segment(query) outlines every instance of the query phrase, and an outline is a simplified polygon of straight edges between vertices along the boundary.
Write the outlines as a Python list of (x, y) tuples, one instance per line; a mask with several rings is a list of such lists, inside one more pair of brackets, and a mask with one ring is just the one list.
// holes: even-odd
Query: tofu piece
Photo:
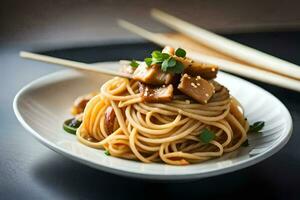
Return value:
[(215, 92), (217, 92), (221, 90), (223, 88), (221, 87), (225, 87), (216, 81), (214, 80), (209, 81), (212, 83), (215, 88)]
[(172, 84), (170, 84), (167, 86), (164, 85), (159, 87), (151, 87), (151, 86), (140, 83), (139, 86), (139, 90), (142, 94), (142, 98), (144, 102), (153, 103), (164, 103), (172, 101), (173, 97), (173, 91), (174, 89)]
[(175, 49), (174, 48), (169, 46), (165, 46), (163, 50), (162, 49), (162, 53), (166, 53), (173, 56), (175, 53)]
[(127, 61), (123, 61), (119, 63), (121, 64), (121, 68), (120, 72), (131, 75), (133, 74), (136, 68), (131, 66), (129, 61), (125, 62)]
[(162, 85), (166, 84), (166, 85), (171, 83), (174, 77), (175, 76), (171, 73), (167, 73), (162, 71), (158, 65), (153, 65), (149, 67), (147, 65), (145, 62), (142, 62), (136, 69), (133, 74), (133, 79), (147, 84), (156, 85)]
[(189, 76), (188, 74), (184, 74), (182, 77), (178, 86), (178, 89), (183, 93), (192, 98), (198, 102), (202, 104), (207, 104), (210, 99), (214, 94), (215, 92), (215, 88), (212, 83), (204, 79), (199, 76), (195, 77)]
[(210, 80), (216, 78), (218, 70), (218, 67), (214, 65), (208, 64), (206, 63), (196, 62), (188, 58), (175, 57), (175, 59), (183, 63), (184, 67), (184, 73), (186, 73), (190, 75), (191, 76), (200, 76), (205, 79), (208, 80)]
[(212, 83), (215, 87), (215, 93), (209, 101), (210, 102), (222, 101), (227, 99), (230, 98), (230, 94), (228, 89), (224, 86), (215, 81), (212, 82)]

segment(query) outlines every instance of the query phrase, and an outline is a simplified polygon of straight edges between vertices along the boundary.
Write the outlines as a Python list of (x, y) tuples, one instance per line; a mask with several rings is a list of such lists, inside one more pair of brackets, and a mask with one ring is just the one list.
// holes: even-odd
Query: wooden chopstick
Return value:
[(115, 76), (120, 76), (128, 78), (132, 78), (129, 74), (123, 73), (119, 71), (115, 71), (104, 68), (101, 68), (91, 64), (82, 63), (82, 62), (73, 61), (65, 59), (58, 58), (44, 55), (34, 53), (23, 51), (20, 52), (20, 57), (34, 60), (39, 61), (55, 64), (64, 66), (70, 68), (81, 70), (90, 71), (105, 74)]
[[(211, 56), (202, 54), (197, 52), (197, 51), (187, 48), (187, 56), (191, 58), (196, 61), (216, 65), (222, 70), (245, 77), (263, 82), (281, 87), (293, 90), (300, 92), (300, 81), (284, 76), (267, 71), (250, 66), (245, 64), (235, 62), (221, 58)], [(175, 48), (181, 47), (185, 48), (179, 40), (175, 40), (165, 35), (161, 34), (153, 33), (129, 22), (124, 20), (118, 20), (118, 24), (122, 27), (140, 36), (157, 44), (161, 46), (171, 46)]]
[(179, 44), (179, 46), (198, 52), (198, 53), (207, 55), (223, 59), (238, 63), (245, 64), (247, 65), (248, 64), (239, 60), (228, 56), (206, 46), (198, 42), (196, 42), (192, 39), (180, 33), (162, 33), (163, 37), (166, 37), (178, 42)]
[(171, 28), (186, 35), (203, 44), (211, 48), (249, 64), (263, 69), (281, 74), (295, 79), (300, 80), (300, 67), (294, 64), (262, 52), (255, 49), (231, 40), (189, 23), (157, 9), (153, 9), (150, 14), (157, 20)]

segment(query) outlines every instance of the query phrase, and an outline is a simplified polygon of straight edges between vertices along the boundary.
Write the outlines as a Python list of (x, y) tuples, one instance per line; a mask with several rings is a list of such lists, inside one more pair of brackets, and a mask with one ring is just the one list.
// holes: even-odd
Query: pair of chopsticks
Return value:
[[(161, 11), (155, 9), (151, 11), (151, 15), (157, 20), (182, 34), (164, 34), (151, 32), (124, 20), (118, 20), (119, 25), (128, 30), (139, 35), (144, 38), (149, 40), (161, 46), (171, 46), (175, 48), (181, 47), (187, 50), (187, 56), (196, 61), (216, 65), (222, 70), (248, 78), (285, 88), (300, 92), (300, 67), (296, 65), (251, 48), (218, 35), (184, 21)], [(102, 73), (111, 75), (129, 77), (125, 74), (120, 74), (120, 72), (103, 68), (96, 68), (94, 65), (52, 57), (23, 51), (24, 52), (20, 52), (20, 57), (61, 65), (68, 67)]]
[(191, 24), (187, 22), (156, 9), (151, 11), (152, 17), (167, 26), (177, 31), (182, 34), (164, 34), (151, 32), (129, 22), (124, 20), (119, 20), (118, 22), (120, 26), (140, 36), (161, 46), (171, 46), (175, 48), (181, 47), (187, 50), (187, 56), (199, 62), (217, 65), (222, 70), (248, 78), (300, 92), (300, 67), (296, 65), (241, 44)]

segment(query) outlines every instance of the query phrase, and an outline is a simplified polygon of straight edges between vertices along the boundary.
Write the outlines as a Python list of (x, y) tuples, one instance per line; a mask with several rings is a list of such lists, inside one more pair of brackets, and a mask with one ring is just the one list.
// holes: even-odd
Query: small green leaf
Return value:
[(110, 152), (107, 150), (105, 150), (104, 153), (105, 155), (110, 156)]
[(186, 51), (180, 48), (179, 48), (175, 51), (175, 55), (179, 57), (183, 57), (183, 59), (186, 55)]
[[(164, 72), (169, 72), (167, 71), (174, 73), (182, 73), (184, 67), (182, 63), (177, 61), (168, 54), (167, 53), (163, 53), (159, 51), (153, 51), (151, 55), (153, 57), (151, 58), (146, 58), (145, 61), (148, 66), (149, 66), (152, 64), (160, 64), (161, 66), (161, 70)], [(182, 49), (178, 51), (182, 53)], [(185, 52), (184, 49), (183, 51)]]
[(176, 64), (176, 60), (174, 58), (170, 58), (169, 60), (168, 58), (168, 66), (170, 67), (174, 67)]
[(160, 64), (164, 61), (161, 59), (152, 58), (152, 64)]
[(153, 51), (151, 55), (152, 55), (152, 61), (157, 62), (155, 63), (162, 62), (170, 57), (170, 55), (166, 53), (162, 53), (159, 51)]
[(162, 57), (162, 53), (159, 51), (153, 51), (151, 54), (152, 57), (157, 59), (161, 59)]
[(165, 60), (170, 58), (170, 55), (166, 53), (162, 53), (162, 59)]
[(243, 142), (241, 146), (246, 147), (250, 146), (249, 145), (248, 138), (247, 140), (245, 140), (244, 144)]
[(152, 62), (152, 58), (145, 58), (144, 60), (148, 67), (151, 66)]
[(139, 62), (138, 64), (136, 60), (132, 60), (130, 64), (131, 66), (135, 68), (139, 66)]
[(250, 125), (248, 132), (249, 133), (260, 133), (260, 132), (263, 128), (265, 124), (266, 123), (262, 121), (258, 121), (256, 122), (252, 125)]
[(72, 118), (69, 124), (67, 124), (71, 127), (75, 128), (79, 128), (80, 124), (81, 126), (82, 121), (75, 118)]
[(178, 61), (177, 61), (175, 66), (170, 68), (168, 68), (170, 72), (172, 72), (176, 74), (179, 74), (183, 72), (184, 71), (184, 67), (182, 63)]
[(204, 130), (200, 133), (199, 138), (203, 143), (208, 143), (212, 141), (215, 137), (215, 133), (206, 128), (204, 129), (202, 129)]
[(167, 71), (169, 66), (168, 65), (168, 60), (164, 60), (162, 63), (161, 67), (162, 71), (166, 72)]
[(74, 118), (67, 120), (63, 123), (63, 129), (67, 132), (72, 134), (76, 134), (77, 128), (80, 126), (82, 122)]

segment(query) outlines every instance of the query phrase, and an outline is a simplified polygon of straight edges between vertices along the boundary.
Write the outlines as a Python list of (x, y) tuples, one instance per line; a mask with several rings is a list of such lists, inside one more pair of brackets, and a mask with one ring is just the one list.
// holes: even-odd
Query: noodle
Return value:
[[(211, 100), (206, 104), (201, 104), (175, 95), (172, 101), (168, 103), (144, 103), (138, 88), (138, 81), (130, 80), (126, 78), (115, 77), (104, 84), (100, 89), (100, 93), (91, 99), (87, 104), (84, 110), (82, 123), (77, 130), (76, 134), (79, 141), (88, 146), (95, 148), (104, 148), (113, 156), (128, 159), (139, 160), (146, 163), (155, 162), (163, 162), (174, 165), (184, 165), (192, 163), (196, 163), (222, 156), (226, 152), (236, 151), (247, 138), (247, 133), (249, 126), (244, 117), (242, 108), (238, 101), (233, 97), (225, 96), (223, 90), (216, 92)], [(105, 124), (105, 112), (108, 107), (112, 107), (116, 120), (112, 133), (109, 133)], [(204, 143), (198, 136), (204, 130), (212, 130), (215, 134), (215, 138), (208, 143)]]

